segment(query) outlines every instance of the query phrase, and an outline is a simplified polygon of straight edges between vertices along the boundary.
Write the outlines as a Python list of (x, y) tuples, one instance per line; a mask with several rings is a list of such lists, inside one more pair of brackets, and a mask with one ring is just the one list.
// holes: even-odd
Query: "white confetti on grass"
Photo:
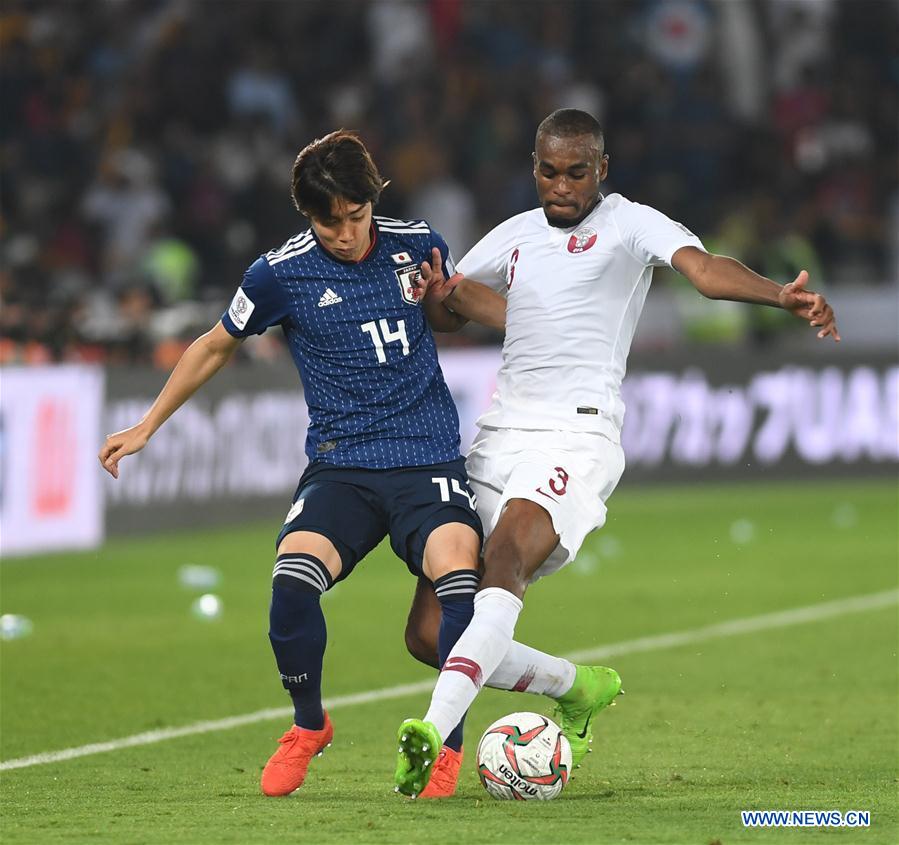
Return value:
[(598, 548), (601, 558), (616, 558), (621, 556), (623, 552), (623, 547), (621, 542), (615, 535), (604, 535), (599, 538)]
[(834, 527), (844, 530), (853, 528), (859, 523), (859, 515), (856, 506), (850, 502), (842, 502), (835, 507), (831, 515), (831, 522)]
[(178, 569), (178, 580), (182, 587), (189, 589), (211, 590), (219, 585), (222, 579), (220, 571), (213, 567), (193, 564), (185, 564)]
[(17, 614), (3, 614), (0, 618), (0, 639), (5, 640), (11, 640), (24, 638), (30, 635), (33, 631), (34, 627), (32, 621), (27, 617)]
[(744, 545), (753, 541), (755, 537), (756, 531), (754, 523), (747, 519), (738, 519), (731, 524), (730, 529), (730, 537), (732, 542), (737, 545)]
[(192, 614), (197, 618), (205, 621), (214, 620), (221, 618), (224, 609), (222, 600), (216, 595), (211, 593), (206, 593), (195, 600), (191, 607)]

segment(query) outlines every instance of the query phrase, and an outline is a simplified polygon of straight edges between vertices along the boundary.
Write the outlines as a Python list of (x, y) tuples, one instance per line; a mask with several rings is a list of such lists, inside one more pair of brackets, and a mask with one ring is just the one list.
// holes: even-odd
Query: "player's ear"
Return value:
[(604, 181), (607, 177), (609, 161), (609, 155), (604, 153), (600, 160), (599, 167), (599, 176), (598, 181)]

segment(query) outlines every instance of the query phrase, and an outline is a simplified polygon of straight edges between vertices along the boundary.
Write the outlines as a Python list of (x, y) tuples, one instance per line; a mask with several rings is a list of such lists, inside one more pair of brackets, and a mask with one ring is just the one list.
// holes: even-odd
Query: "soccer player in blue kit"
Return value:
[[(99, 455), (102, 466), (116, 478), (120, 459), (143, 448), (156, 430), (227, 362), (245, 337), (281, 325), (304, 386), (310, 419), (305, 451), (309, 460), (278, 538), (270, 615), (270, 639), (282, 682), (292, 699), (296, 717), (262, 773), (262, 792), (271, 796), (288, 795), (303, 784), (310, 760), (332, 742), (333, 728), (321, 701), (321, 677), (327, 630), (319, 600), (325, 591), (348, 574), (385, 536), (419, 581), (418, 594), (433, 589), (441, 611), (437, 656), (441, 665), (472, 617), (482, 532), (459, 447), (458, 416), (438, 364), (434, 341), (419, 302), (420, 268), (454, 268), (446, 243), (425, 221), (402, 221), (372, 215), (385, 183), (358, 136), (340, 129), (306, 146), (294, 163), (292, 189), (296, 208), (310, 220), (311, 227), (253, 262), (220, 323), (189, 346), (149, 411), (137, 425), (109, 436)], [(435, 754), (429, 785), (422, 798), (453, 795), (461, 763), (462, 722)], [(512, 690), (517, 679), (490, 678), (488, 684)], [(536, 652), (516, 643), (524, 662)], [(493, 310), (482, 321), (497, 322)], [(553, 678), (544, 689), (552, 695)]]

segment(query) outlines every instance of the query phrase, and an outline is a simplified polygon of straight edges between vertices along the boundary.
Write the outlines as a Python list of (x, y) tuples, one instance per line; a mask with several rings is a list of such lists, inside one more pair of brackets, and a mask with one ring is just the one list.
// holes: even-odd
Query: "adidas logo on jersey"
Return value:
[(318, 307), (321, 308), (343, 302), (343, 299), (330, 288), (326, 288), (318, 303)]

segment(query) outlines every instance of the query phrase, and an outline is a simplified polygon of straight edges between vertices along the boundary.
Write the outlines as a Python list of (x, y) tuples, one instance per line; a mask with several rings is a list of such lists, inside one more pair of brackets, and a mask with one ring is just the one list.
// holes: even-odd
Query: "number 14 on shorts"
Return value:
[(451, 502), (451, 492), (465, 498), (468, 502), (470, 509), (475, 510), (477, 501), (475, 494), (465, 489), (456, 478), (439, 477), (435, 477), (430, 480), (438, 486), (440, 491), (441, 501), (446, 502)]

